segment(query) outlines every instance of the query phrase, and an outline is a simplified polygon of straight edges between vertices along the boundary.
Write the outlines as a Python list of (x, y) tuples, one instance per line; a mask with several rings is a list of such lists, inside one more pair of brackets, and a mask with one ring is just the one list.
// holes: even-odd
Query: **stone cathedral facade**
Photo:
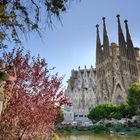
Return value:
[(114, 43), (109, 44), (109, 40), (106, 27), (105, 18), (104, 16), (103, 19), (103, 44), (101, 44), (99, 33), (99, 25), (96, 25), (97, 31), (96, 52), (96, 92), (97, 102), (98, 104), (107, 103), (109, 102), (114, 104), (118, 104), (126, 101), (127, 94), (127, 90), (129, 85), (135, 82), (139, 82), (139, 48), (134, 48), (128, 26), (128, 21), (126, 20), (124, 21), (126, 30), (126, 39), (125, 39), (121, 26), (120, 20), (120, 16), (118, 15), (117, 14), (118, 30), (118, 44)]
[[(87, 116), (87, 115), (89, 112), (90, 108), (94, 107), (96, 104), (96, 94), (95, 81), (96, 73), (95, 68), (94, 70), (92, 66), (90, 67), (92, 68), (88, 69), (86, 67), (85, 65), (85, 69), (80, 69), (80, 67), (79, 66), (78, 70), (72, 70), (71, 72), (71, 76), (69, 80), (68, 81), (68, 86), (65, 93), (66, 97), (68, 97), (72, 103), (72, 106), (70, 107), (65, 107), (65, 110), (68, 112), (65, 114), (65, 118), (70, 121), (74, 119), (76, 121), (88, 121)], [(73, 113), (69, 111), (72, 110), (73, 112)]]
[(101, 44), (99, 32), (99, 25), (96, 25), (96, 35), (97, 33), (96, 42), (96, 69), (91, 68), (89, 69), (84, 69), (72, 70), (70, 79), (68, 81), (68, 85), (65, 94), (72, 102), (71, 110), (71, 114), (69, 110), (65, 115), (65, 119), (69, 120), (68, 118), (72, 118), (71, 120), (79, 121), (77, 120), (86, 121), (87, 119), (87, 115), (90, 109), (98, 104), (108, 103), (119, 104), (125, 102), (127, 97), (127, 90), (129, 85), (135, 82), (140, 82), (140, 63), (139, 48), (133, 46), (133, 44), (129, 30), (128, 25), (128, 21), (126, 20), (124, 21), (126, 30), (126, 39), (123, 33), (120, 20), (120, 16), (117, 14), (118, 30), (118, 43), (111, 43), (110, 44), (105, 21), (105, 17), (103, 17), (103, 43)]

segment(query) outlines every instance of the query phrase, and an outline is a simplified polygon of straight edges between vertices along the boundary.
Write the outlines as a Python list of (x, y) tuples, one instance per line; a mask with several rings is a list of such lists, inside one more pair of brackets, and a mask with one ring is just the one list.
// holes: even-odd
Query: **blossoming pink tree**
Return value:
[[(38, 56), (37, 58), (31, 57), (29, 52), (24, 54), (23, 50), (19, 48), (18, 50), (13, 49), (13, 51), (8, 53), (4, 53), (3, 56), (4, 63), (7, 65), (11, 64), (15, 65), (17, 77), (16, 82), (14, 79), (14, 83), (10, 82), (7, 82), (4, 87), (5, 102), (6, 104), (1, 116), (0, 121), (0, 135), (1, 139), (14, 140), (28, 139), (33, 137), (46, 138), (52, 136), (54, 130), (54, 126), (55, 122), (61, 118), (58, 117), (61, 110), (61, 106), (68, 103), (67, 99), (65, 99), (63, 95), (63, 91), (61, 88), (62, 84), (62, 77), (60, 77), (56, 74), (51, 76), (45, 59), (42, 59)], [(13, 73), (10, 70), (9, 73)]]

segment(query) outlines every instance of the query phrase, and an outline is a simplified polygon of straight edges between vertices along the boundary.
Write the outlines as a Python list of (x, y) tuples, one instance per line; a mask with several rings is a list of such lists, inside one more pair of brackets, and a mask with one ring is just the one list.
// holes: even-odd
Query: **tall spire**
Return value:
[(104, 54), (104, 58), (107, 58), (109, 55), (109, 41), (108, 37), (107, 32), (105, 21), (105, 17), (102, 18), (103, 22), (103, 48)]
[(125, 22), (126, 34), (127, 45), (128, 53), (128, 58), (131, 60), (136, 60), (134, 49), (133, 43), (131, 39), (131, 37), (129, 31), (128, 24), (128, 20), (123, 21)]
[(96, 27), (97, 35), (97, 45), (101, 46), (101, 43), (99, 33), (99, 25), (97, 23)]
[(118, 25), (118, 42), (119, 46), (120, 56), (127, 57), (127, 52), (125, 40), (121, 26), (120, 19), (120, 15), (115, 16), (117, 17)]
[(102, 54), (101, 45), (100, 37), (99, 32), (99, 25), (97, 23), (96, 28), (97, 36), (96, 34), (97, 38), (96, 36), (96, 64), (99, 64), (101, 61)]

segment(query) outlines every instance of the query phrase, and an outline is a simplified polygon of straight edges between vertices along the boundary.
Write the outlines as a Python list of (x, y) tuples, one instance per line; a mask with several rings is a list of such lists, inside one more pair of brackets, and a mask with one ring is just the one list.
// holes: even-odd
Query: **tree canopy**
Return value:
[(4, 43), (3, 45), (3, 40), (5, 39), (9, 40), (13, 39), (15, 43), (21, 43), (20, 33), (21, 34), (22, 33), (26, 34), (29, 32), (34, 30), (35, 31), (39, 32), (42, 27), (45, 26), (42, 24), (51, 25), (52, 23), (52, 18), (55, 17), (59, 19), (60, 19), (60, 15), (67, 10), (69, 5), (72, 0), (21, 0), (1, 0), (0, 3), (0, 47), (5, 47)]
[[(45, 59), (40, 58), (40, 56), (36, 57), (31, 57), (29, 52), (25, 52), (20, 47), (19, 49), (15, 49), (11, 52), (5, 52), (2, 57), (4, 62), (6, 66), (13, 64), (15, 66), (17, 75), (17, 80), (13, 82), (7, 81), (4, 86), (4, 101), (2, 113), (0, 117), (0, 139), (5, 139), (9, 140), (13, 139), (16, 140), (16, 139), (20, 140), (24, 138), (29, 139), (33, 137), (46, 138), (50, 137), (53, 133), (54, 129), (54, 125), (58, 122), (62, 120), (61, 110), (61, 106), (68, 103), (68, 101), (63, 95), (63, 91), (61, 83), (62, 83), (62, 77), (57, 76), (59, 74), (51, 75), (49, 70), (48, 65)], [(7, 73), (11, 73), (11, 76), (13, 71), (7, 70)]]
[(115, 105), (109, 104), (104, 104), (100, 105), (95, 106), (97, 107), (92, 108), (88, 115), (88, 117), (89, 119), (99, 121), (103, 119), (108, 119), (112, 118), (120, 120), (120, 119), (124, 118), (128, 117), (126, 118), (131, 118), (134, 114), (133, 110), (126, 104)]
[(111, 117), (110, 114), (116, 109), (115, 106), (114, 106), (111, 104), (101, 104), (103, 105), (99, 105), (91, 109), (91, 110), (88, 115), (88, 117), (89, 119), (98, 121), (102, 119), (105, 119), (106, 117), (106, 119)]
[(127, 102), (130, 107), (134, 109), (132, 110), (135, 110), (136, 114), (139, 112), (137, 112), (140, 106), (140, 84), (138, 83), (133, 83), (128, 89), (128, 93)]

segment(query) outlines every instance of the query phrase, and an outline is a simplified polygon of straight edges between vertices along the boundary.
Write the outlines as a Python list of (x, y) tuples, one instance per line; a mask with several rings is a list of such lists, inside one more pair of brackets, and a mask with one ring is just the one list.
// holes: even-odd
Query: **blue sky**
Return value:
[(54, 66), (56, 67), (55, 72), (59, 72), (60, 75), (66, 75), (64, 81), (64, 86), (70, 75), (72, 69), (77, 69), (79, 65), (82, 69), (86, 65), (88, 69), (92, 64), (95, 68), (95, 64), (96, 34), (95, 25), (98, 23), (100, 26), (100, 35), (102, 40), (102, 17), (105, 16), (106, 20), (107, 28), (110, 42), (117, 42), (117, 24), (116, 15), (119, 14), (121, 15), (122, 27), (125, 34), (124, 23), (124, 19), (128, 19), (128, 22), (133, 42), (135, 46), (140, 46), (140, 7), (139, 9), (140, 4), (140, 0), (82, 0), (81, 3), (76, 2), (72, 2), (71, 6), (66, 13), (61, 16), (62, 24), (58, 21), (54, 21), (54, 26), (53, 30), (47, 28), (46, 31), (43, 31), (43, 39), (40, 39), (38, 35), (35, 34), (30, 36), (24, 43), (25, 48), (31, 51), (32, 55), (36, 55), (39, 54), (47, 60), (50, 68)]

